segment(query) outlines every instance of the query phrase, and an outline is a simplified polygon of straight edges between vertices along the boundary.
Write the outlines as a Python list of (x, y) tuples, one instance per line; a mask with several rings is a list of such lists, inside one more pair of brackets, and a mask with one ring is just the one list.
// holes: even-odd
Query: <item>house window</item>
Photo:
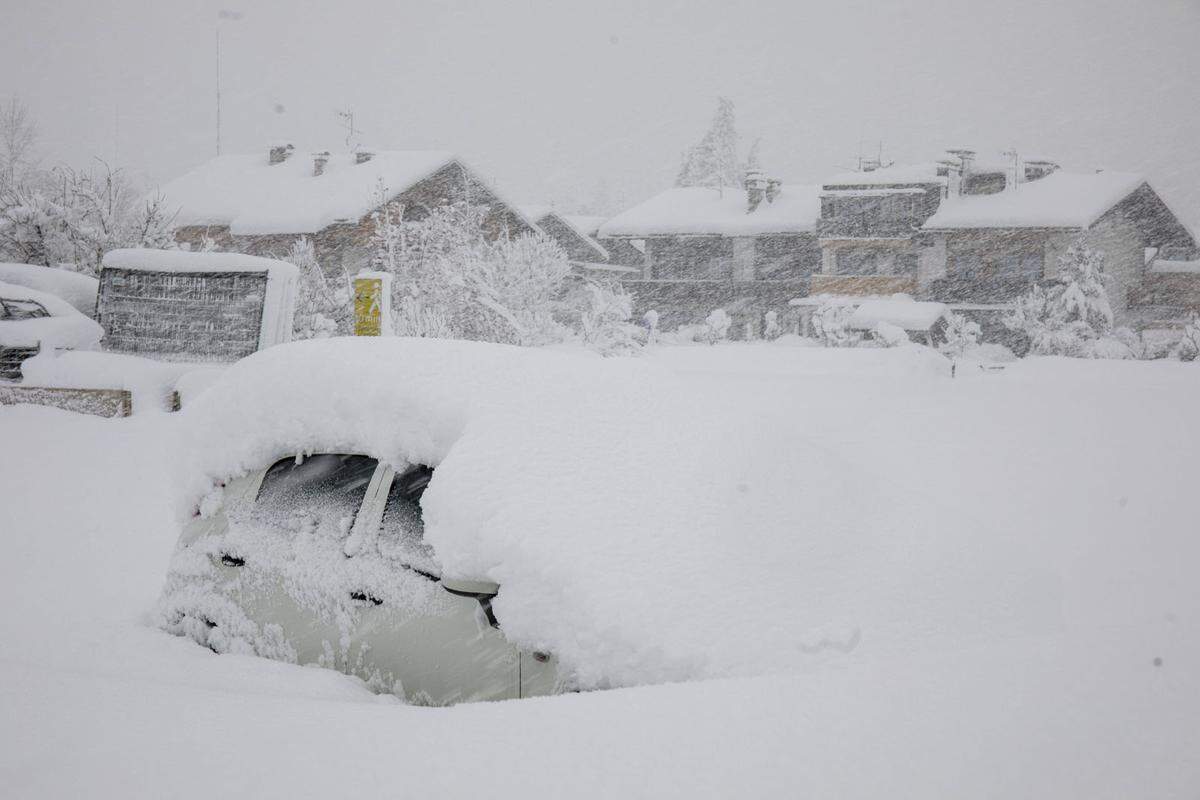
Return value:
[(983, 279), (985, 263), (980, 255), (971, 253), (955, 254), (952, 259), (953, 273), (955, 277), (970, 280)]
[(852, 248), (838, 251), (836, 256), (837, 274), (844, 275), (876, 275), (878, 270), (877, 261), (877, 255), (875, 251), (867, 248)]

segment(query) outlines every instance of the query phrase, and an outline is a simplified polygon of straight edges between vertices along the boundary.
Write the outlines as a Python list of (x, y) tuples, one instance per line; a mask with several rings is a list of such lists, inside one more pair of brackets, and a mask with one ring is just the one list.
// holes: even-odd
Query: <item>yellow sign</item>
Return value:
[(355, 312), (354, 321), (354, 335), (359, 336), (381, 336), (382, 307), (383, 299), (383, 282), (381, 278), (357, 277), (354, 280), (354, 308)]

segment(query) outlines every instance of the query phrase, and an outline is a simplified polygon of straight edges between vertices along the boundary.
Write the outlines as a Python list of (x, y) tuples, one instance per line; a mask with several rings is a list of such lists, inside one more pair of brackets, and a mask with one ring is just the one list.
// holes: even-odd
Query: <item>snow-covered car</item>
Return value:
[(555, 663), (546, 653), (522, 652), (505, 639), (489, 603), (500, 588), (492, 582), (443, 579), (440, 564), (424, 539), (420, 499), (434, 471), (416, 463), (399, 470), (364, 454), (319, 453), (284, 457), (227, 483), (218, 506), (201, 511), (184, 527), (162, 606), (165, 627), (218, 651), (252, 653), (299, 664), (316, 664), (360, 677), (377, 691), (394, 693), (413, 703), (432, 705), (544, 695), (557, 690)]
[(95, 317), (96, 311), (99, 282), (96, 278), (74, 271), (67, 267), (49, 267), (40, 265), (16, 263), (0, 263), (0, 281), (25, 287), (63, 298), (85, 316)]
[(0, 282), (0, 379), (21, 380), (21, 363), (39, 354), (62, 350), (90, 350), (97, 348), (103, 332), (100, 325), (82, 314), (68, 302), (54, 295), (14, 284)]

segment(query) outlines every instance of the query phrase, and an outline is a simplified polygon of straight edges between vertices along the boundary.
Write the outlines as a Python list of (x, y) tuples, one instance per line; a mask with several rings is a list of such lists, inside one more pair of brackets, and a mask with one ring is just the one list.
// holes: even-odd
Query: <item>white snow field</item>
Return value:
[[(1195, 490), (1200, 476), (1200, 368), (1188, 363), (1031, 359), (988, 372), (961, 363), (953, 380), (943, 359), (919, 348), (841, 350), (764, 344), (654, 348), (635, 360), (435, 341), (301, 342), (258, 354), (232, 367), (184, 412), (105, 421), (36, 407), (0, 407), (0, 694), (0, 783), (8, 797), (420, 796), (567, 797), (1194, 797), (1200, 789), (1200, 598)], [(438, 470), (425, 496), (426, 530), (448, 574), (485, 574), (503, 584), (495, 611), (515, 642), (550, 647), (588, 685), (627, 688), (444, 709), (410, 707), (337, 672), (209, 651), (151, 625), (178, 530), (177, 519), (220, 472), (254, 467), (287, 439), (302, 447), (361, 445), (374, 456), (432, 461)], [(288, 414), (271, 416), (256, 406), (291, 394)], [(380, 379), (374, 390), (350, 391), (364, 373)], [(294, 397), (298, 380), (325, 387)]]

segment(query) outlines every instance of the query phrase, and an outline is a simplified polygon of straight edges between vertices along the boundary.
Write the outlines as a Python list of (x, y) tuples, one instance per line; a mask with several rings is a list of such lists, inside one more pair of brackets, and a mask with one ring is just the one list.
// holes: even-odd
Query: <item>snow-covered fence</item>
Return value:
[(0, 386), (0, 405), (27, 404), (49, 406), (69, 411), (105, 417), (128, 417), (132, 412), (132, 394), (129, 390), (63, 388), (19, 386)]

